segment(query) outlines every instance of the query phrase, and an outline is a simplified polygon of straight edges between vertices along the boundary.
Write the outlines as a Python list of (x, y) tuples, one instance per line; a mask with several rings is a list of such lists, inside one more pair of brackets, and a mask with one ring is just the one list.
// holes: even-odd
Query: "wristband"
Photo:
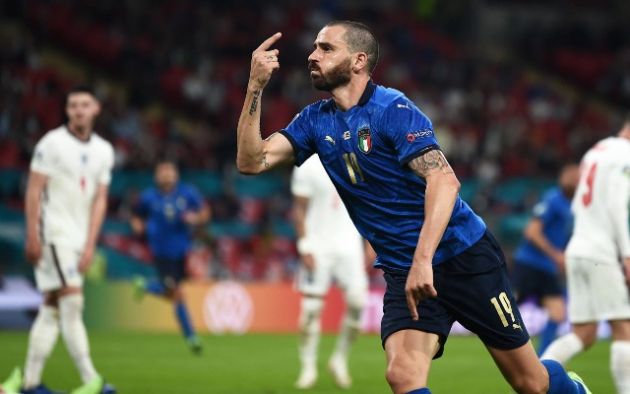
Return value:
[(313, 253), (314, 249), (314, 246), (312, 240), (307, 238), (299, 238), (296, 243), (298, 253), (301, 255), (309, 254)]

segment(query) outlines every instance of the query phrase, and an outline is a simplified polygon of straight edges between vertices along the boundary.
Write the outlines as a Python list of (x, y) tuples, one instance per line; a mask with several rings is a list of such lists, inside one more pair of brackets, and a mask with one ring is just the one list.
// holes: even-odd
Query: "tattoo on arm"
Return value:
[(432, 150), (410, 161), (408, 165), (418, 176), (425, 178), (432, 172), (436, 170), (442, 171), (445, 174), (454, 172), (443, 154), (440, 150)]
[(258, 100), (261, 92), (259, 91), (261, 90), (257, 90), (252, 93), (253, 95), (252, 103), (251, 104), (249, 110), (249, 114), (250, 116), (254, 114), (256, 111), (258, 107)]

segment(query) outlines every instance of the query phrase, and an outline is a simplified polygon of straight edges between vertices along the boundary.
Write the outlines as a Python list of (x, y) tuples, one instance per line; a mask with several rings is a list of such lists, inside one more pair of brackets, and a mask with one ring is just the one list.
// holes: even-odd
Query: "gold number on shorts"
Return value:
[[(343, 154), (343, 158), (347, 167), (348, 173), (352, 184), (355, 184), (359, 182), (363, 182), (364, 178), (361, 170), (358, 163), (356, 155), (353, 151), (352, 153), (347, 153)], [(357, 177), (358, 174), (358, 179)]]
[(504, 327), (507, 327), (509, 324), (505, 315), (505, 313), (509, 314), (513, 323), (516, 322), (509, 298), (505, 292), (501, 292), (497, 301), (497, 297), (493, 297), (490, 301), (494, 306), (501, 321)]

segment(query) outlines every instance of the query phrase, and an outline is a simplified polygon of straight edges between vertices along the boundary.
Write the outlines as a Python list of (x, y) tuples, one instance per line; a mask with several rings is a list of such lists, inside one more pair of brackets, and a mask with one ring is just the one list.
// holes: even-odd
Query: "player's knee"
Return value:
[(168, 297), (168, 298), (175, 302), (179, 302), (183, 301), (183, 293), (180, 287), (176, 286), (178, 287), (170, 288), (167, 293)]
[(349, 291), (346, 295), (346, 299), (347, 307), (354, 310), (362, 311), (366, 304), (368, 295), (367, 289), (357, 289)]
[(548, 311), (549, 319), (554, 322), (559, 323), (563, 323), (566, 319), (566, 314), (564, 304), (562, 304), (555, 307), (549, 308)]
[(55, 292), (49, 292), (44, 294), (44, 304), (47, 306), (53, 307), (57, 307), (58, 305), (58, 294)]
[(577, 331), (575, 332), (581, 341), (583, 346), (583, 350), (586, 350), (593, 346), (597, 339), (597, 329), (592, 329), (594, 330), (585, 330)]
[(520, 375), (513, 378), (510, 383), (512, 387), (517, 393), (522, 394), (542, 394), (547, 393), (549, 387), (549, 383), (547, 379), (543, 373), (539, 376)]
[(323, 301), (321, 297), (316, 297), (304, 296), (302, 299), (301, 308), (300, 319), (299, 323), (302, 331), (314, 331), (319, 329), (319, 320), (322, 308), (323, 308)]
[(408, 357), (400, 356), (394, 356), (388, 363), (386, 374), (386, 379), (392, 390), (392, 391), (396, 393), (416, 387), (420, 387), (426, 385), (428, 370), (428, 365), (425, 369), (419, 362)]
[(84, 301), (82, 294), (78, 294), (74, 293), (69, 295), (61, 296), (59, 300), (59, 312), (62, 320), (78, 318), (81, 319), (83, 311)]

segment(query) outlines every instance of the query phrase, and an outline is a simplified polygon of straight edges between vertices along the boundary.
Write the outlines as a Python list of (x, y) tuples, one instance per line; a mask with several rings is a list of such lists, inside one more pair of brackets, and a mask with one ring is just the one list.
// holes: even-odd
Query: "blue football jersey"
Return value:
[[(424, 218), (426, 182), (412, 171), (406, 163), (430, 150), (439, 148), (430, 120), (402, 92), (369, 82), (358, 104), (346, 111), (339, 110), (332, 99), (319, 101), (304, 108), (281, 133), (286, 136), (293, 146), (296, 164), (299, 165), (314, 153), (318, 154), (327, 172), (338, 191), (357, 229), (373, 246), (378, 256), (375, 266), (408, 271), (410, 267)], [(450, 220), (433, 259), (433, 264), (438, 264), (460, 253), (479, 240), (486, 230), (485, 224), (464, 201), (458, 197)]]
[(203, 205), (203, 199), (200, 193), (192, 186), (179, 184), (169, 193), (164, 194), (156, 188), (150, 188), (143, 192), (135, 209), (135, 213), (146, 221), (146, 234), (153, 257), (173, 259), (180, 259), (185, 257), (192, 243), (191, 229), (183, 220), (184, 213), (188, 211), (199, 211)]
[[(536, 204), (533, 210), (533, 216), (541, 220), (543, 227), (543, 234), (553, 246), (560, 250), (565, 250), (571, 235), (573, 223), (573, 216), (571, 210), (571, 202), (562, 192), (559, 188), (555, 187), (545, 193), (539, 203)], [(551, 258), (544, 253), (531, 242), (524, 238), (516, 251), (514, 257), (516, 263), (528, 266), (554, 274), (558, 272), (558, 268)]]

